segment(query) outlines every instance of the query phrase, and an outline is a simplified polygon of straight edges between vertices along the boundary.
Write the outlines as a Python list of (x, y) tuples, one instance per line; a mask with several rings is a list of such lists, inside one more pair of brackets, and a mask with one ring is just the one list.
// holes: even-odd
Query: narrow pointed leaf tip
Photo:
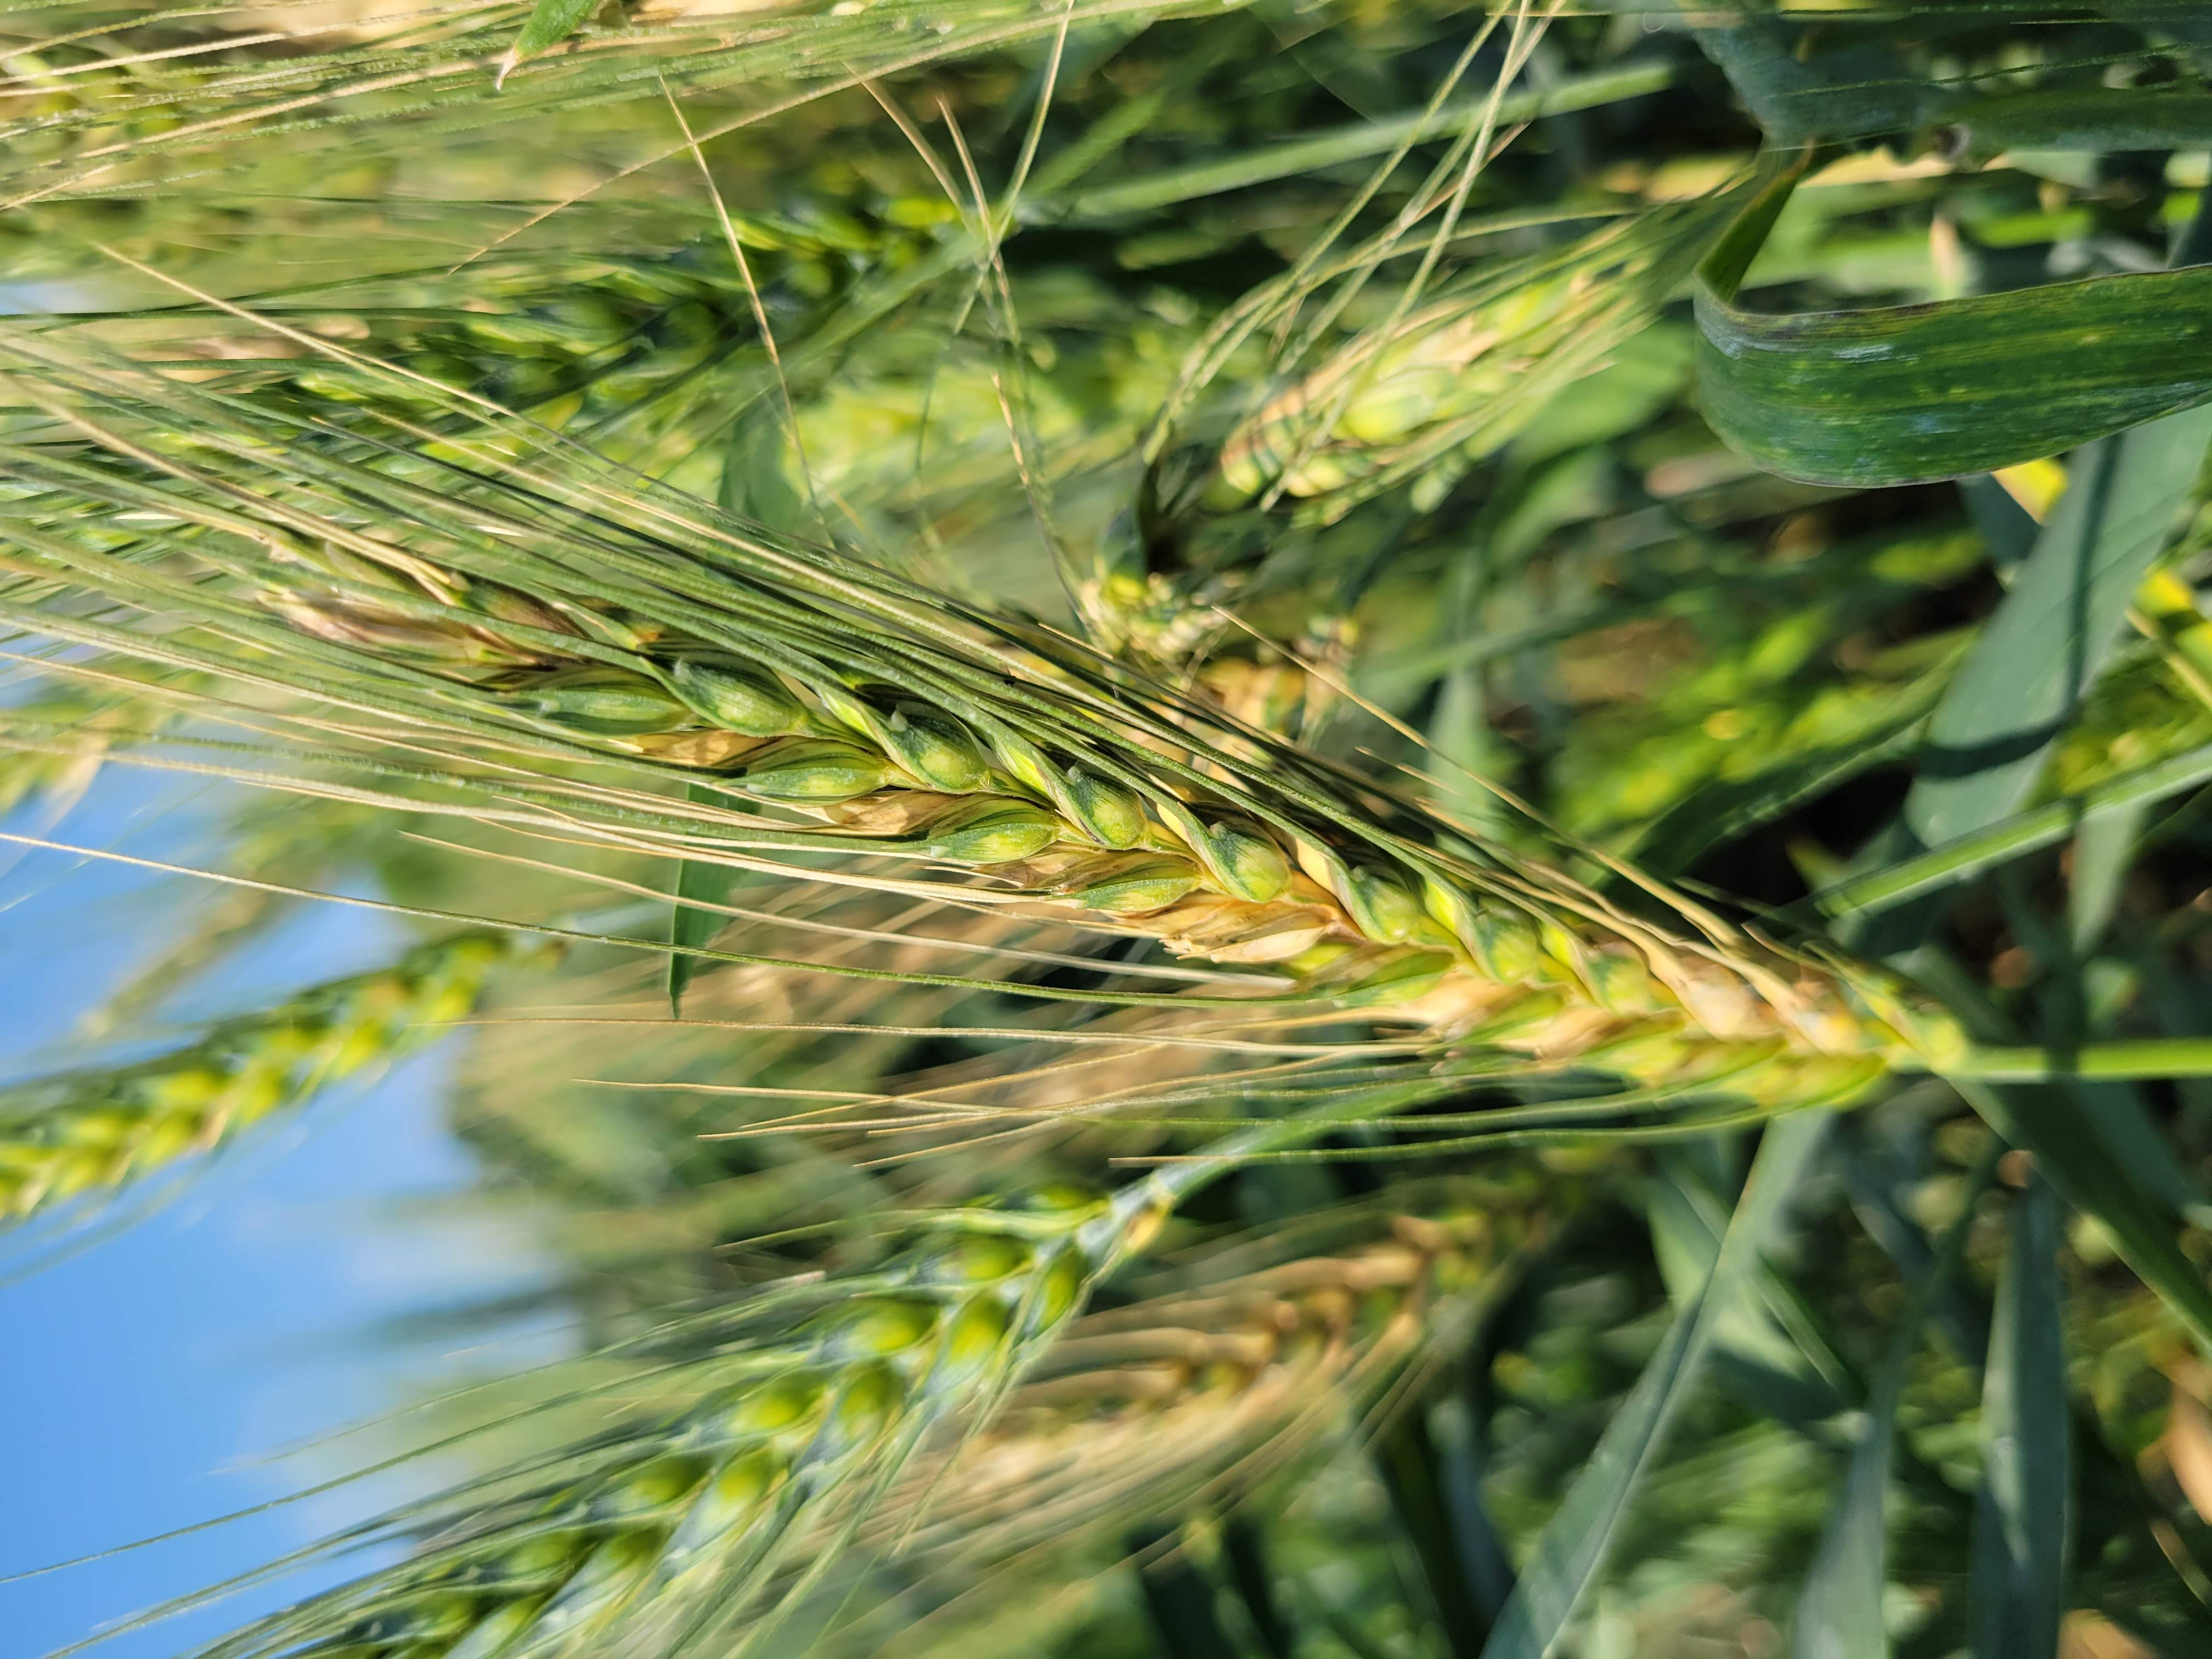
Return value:
[(511, 47), (500, 62), (495, 76), (495, 88), (502, 88), (507, 78), (518, 65), (559, 44), (578, 29), (600, 3), (600, 0), (538, 0)]
[(1932, 302), (1850, 312), (1758, 313), (1737, 303), (1741, 282), (1805, 170), (1800, 161), (1757, 194), (1708, 255), (1695, 283), (1699, 401), (1706, 420), (1726, 442), (1764, 469), (1808, 483), (1856, 488), (1902, 485), (1974, 474), (2039, 459), (2212, 400), (2212, 266), (2133, 273)]

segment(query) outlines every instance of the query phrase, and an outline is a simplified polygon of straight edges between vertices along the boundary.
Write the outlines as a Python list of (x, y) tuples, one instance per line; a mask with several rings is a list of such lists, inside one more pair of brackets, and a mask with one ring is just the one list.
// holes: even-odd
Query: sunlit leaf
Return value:
[(1700, 404), (1709, 422), (1734, 447), (1771, 471), (1808, 482), (1858, 487), (1901, 484), (1978, 473), (2062, 452), (2212, 400), (2212, 268), (2130, 273), (1909, 306), (1843, 312), (1760, 313), (1738, 302), (1737, 293), (1761, 245), (1802, 175), (1802, 167), (1784, 171), (1747, 206), (1701, 266), (1696, 295)]
[(2090, 447), (2075, 459), (2069, 483), (1997, 611), (1984, 628), (1930, 718), (1905, 819), (1929, 844), (1984, 828), (2019, 805), (2044, 766), (2050, 747), (2112, 654), (2128, 606), (2190, 495), (2212, 437), (2212, 408), (2172, 416)]

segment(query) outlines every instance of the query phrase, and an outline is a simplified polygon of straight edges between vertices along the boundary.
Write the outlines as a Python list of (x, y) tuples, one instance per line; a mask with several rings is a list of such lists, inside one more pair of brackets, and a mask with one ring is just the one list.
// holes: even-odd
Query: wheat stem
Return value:
[(2176, 1037), (2093, 1042), (2065, 1048), (2025, 1047), (1978, 1047), (1945, 1064), (1942, 1070), (1944, 1076), (1987, 1082), (2035, 1082), (2068, 1079), (2142, 1080), (2212, 1077), (2212, 1037)]

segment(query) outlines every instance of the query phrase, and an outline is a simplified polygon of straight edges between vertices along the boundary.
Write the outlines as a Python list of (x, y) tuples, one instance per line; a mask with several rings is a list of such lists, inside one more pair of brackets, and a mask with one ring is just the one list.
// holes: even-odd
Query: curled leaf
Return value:
[(1899, 485), (1984, 472), (2046, 456), (2212, 400), (2212, 268), (2197, 267), (2100, 277), (1926, 303), (1845, 312), (1759, 313), (1737, 302), (1741, 282), (1804, 171), (1809, 151), (1756, 195), (1700, 265), (1695, 289), (1699, 399), (1706, 420), (1729, 445), (1765, 469), (1795, 479), (1850, 488)]

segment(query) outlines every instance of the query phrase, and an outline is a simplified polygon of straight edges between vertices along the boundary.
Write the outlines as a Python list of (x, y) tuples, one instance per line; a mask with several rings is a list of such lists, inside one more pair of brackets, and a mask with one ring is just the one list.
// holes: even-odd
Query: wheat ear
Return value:
[(390, 968), (319, 985), (273, 1008), (225, 1021), (191, 1045), (120, 1067), (71, 1073), (10, 1085), (0, 1097), (0, 1218), (20, 1222), (93, 1193), (138, 1182), (229, 1144), (276, 1113), (297, 1110), (330, 1084), (400, 1056), (473, 1010), (490, 971), (532, 947), (507, 935), (468, 933), (420, 947)]
[(568, 1472), (500, 1497), (490, 1481), (454, 1494), (435, 1516), (406, 1513), (398, 1524), (422, 1540), (410, 1560), (287, 1609), (201, 1650), (200, 1659), (343, 1652), (354, 1658), (747, 1650), (811, 1578), (793, 1550), (811, 1542), (826, 1569), (835, 1538), (854, 1525), (919, 1443), (960, 1416), (987, 1409), (1078, 1313), (1097, 1279), (1157, 1233), (1176, 1188), (1147, 1181), (1107, 1199), (1069, 1188), (1046, 1189), (1000, 1206), (933, 1212), (917, 1241), (878, 1272), (848, 1275), (792, 1293), (812, 1311), (769, 1334), (745, 1334), (741, 1316), (708, 1357), (682, 1365), (674, 1384), (694, 1401), (671, 1418), (623, 1425), (556, 1460)]
[[(1954, 1027), (1869, 969), (1844, 969), (1771, 949), (1676, 897), (1669, 926), (1428, 814), (1417, 805), (1050, 636), (972, 609), (948, 617), (933, 596), (857, 562), (575, 471), (448, 471), (436, 495), (293, 448), (235, 404), (14, 335), (20, 383), (83, 434), (66, 454), (26, 444), (0, 451), (0, 469), (84, 508), (15, 532), (38, 567), (147, 614), (204, 617), (199, 634), (150, 641), (161, 659), (252, 680), (267, 653), (292, 657), (289, 683), (460, 740), (456, 762), (495, 741), (541, 775), (566, 756), (619, 763), (630, 775), (701, 782), (689, 806), (650, 793), (550, 795), (520, 781), (483, 785), (487, 801), (544, 800), (547, 829), (594, 831), (636, 850), (777, 868), (822, 852), (952, 868), (953, 878), (890, 884), (1157, 940), (1189, 957), (1286, 969), (1301, 1000), (1387, 1007), (1440, 1043), (1480, 1042), (1555, 1064), (1583, 1060), (1653, 1090), (1717, 1085), (1774, 1107), (1850, 1097), (1896, 1067), (1942, 1067), (1963, 1048)], [(139, 635), (32, 609), (24, 623), (122, 649)], [(131, 529), (154, 506), (191, 535)], [(85, 526), (108, 523), (124, 544), (88, 550)], [(169, 574), (180, 559), (222, 580)]]
[(1312, 1441), (1369, 1407), (1382, 1411), (1425, 1355), (1448, 1350), (1512, 1285), (1522, 1265), (1581, 1201), (1576, 1184), (1521, 1176), (1477, 1178), (1480, 1203), (1428, 1216), (1393, 1215), (1373, 1242), (1214, 1279), (1204, 1262), (1183, 1270), (1193, 1286), (1075, 1322), (1034, 1381), (1015, 1390), (991, 1426), (917, 1471), (870, 1533), (932, 1571), (956, 1561), (963, 1571), (1139, 1515), (1166, 1515), (1206, 1497), (1239, 1496), (1308, 1452)]

